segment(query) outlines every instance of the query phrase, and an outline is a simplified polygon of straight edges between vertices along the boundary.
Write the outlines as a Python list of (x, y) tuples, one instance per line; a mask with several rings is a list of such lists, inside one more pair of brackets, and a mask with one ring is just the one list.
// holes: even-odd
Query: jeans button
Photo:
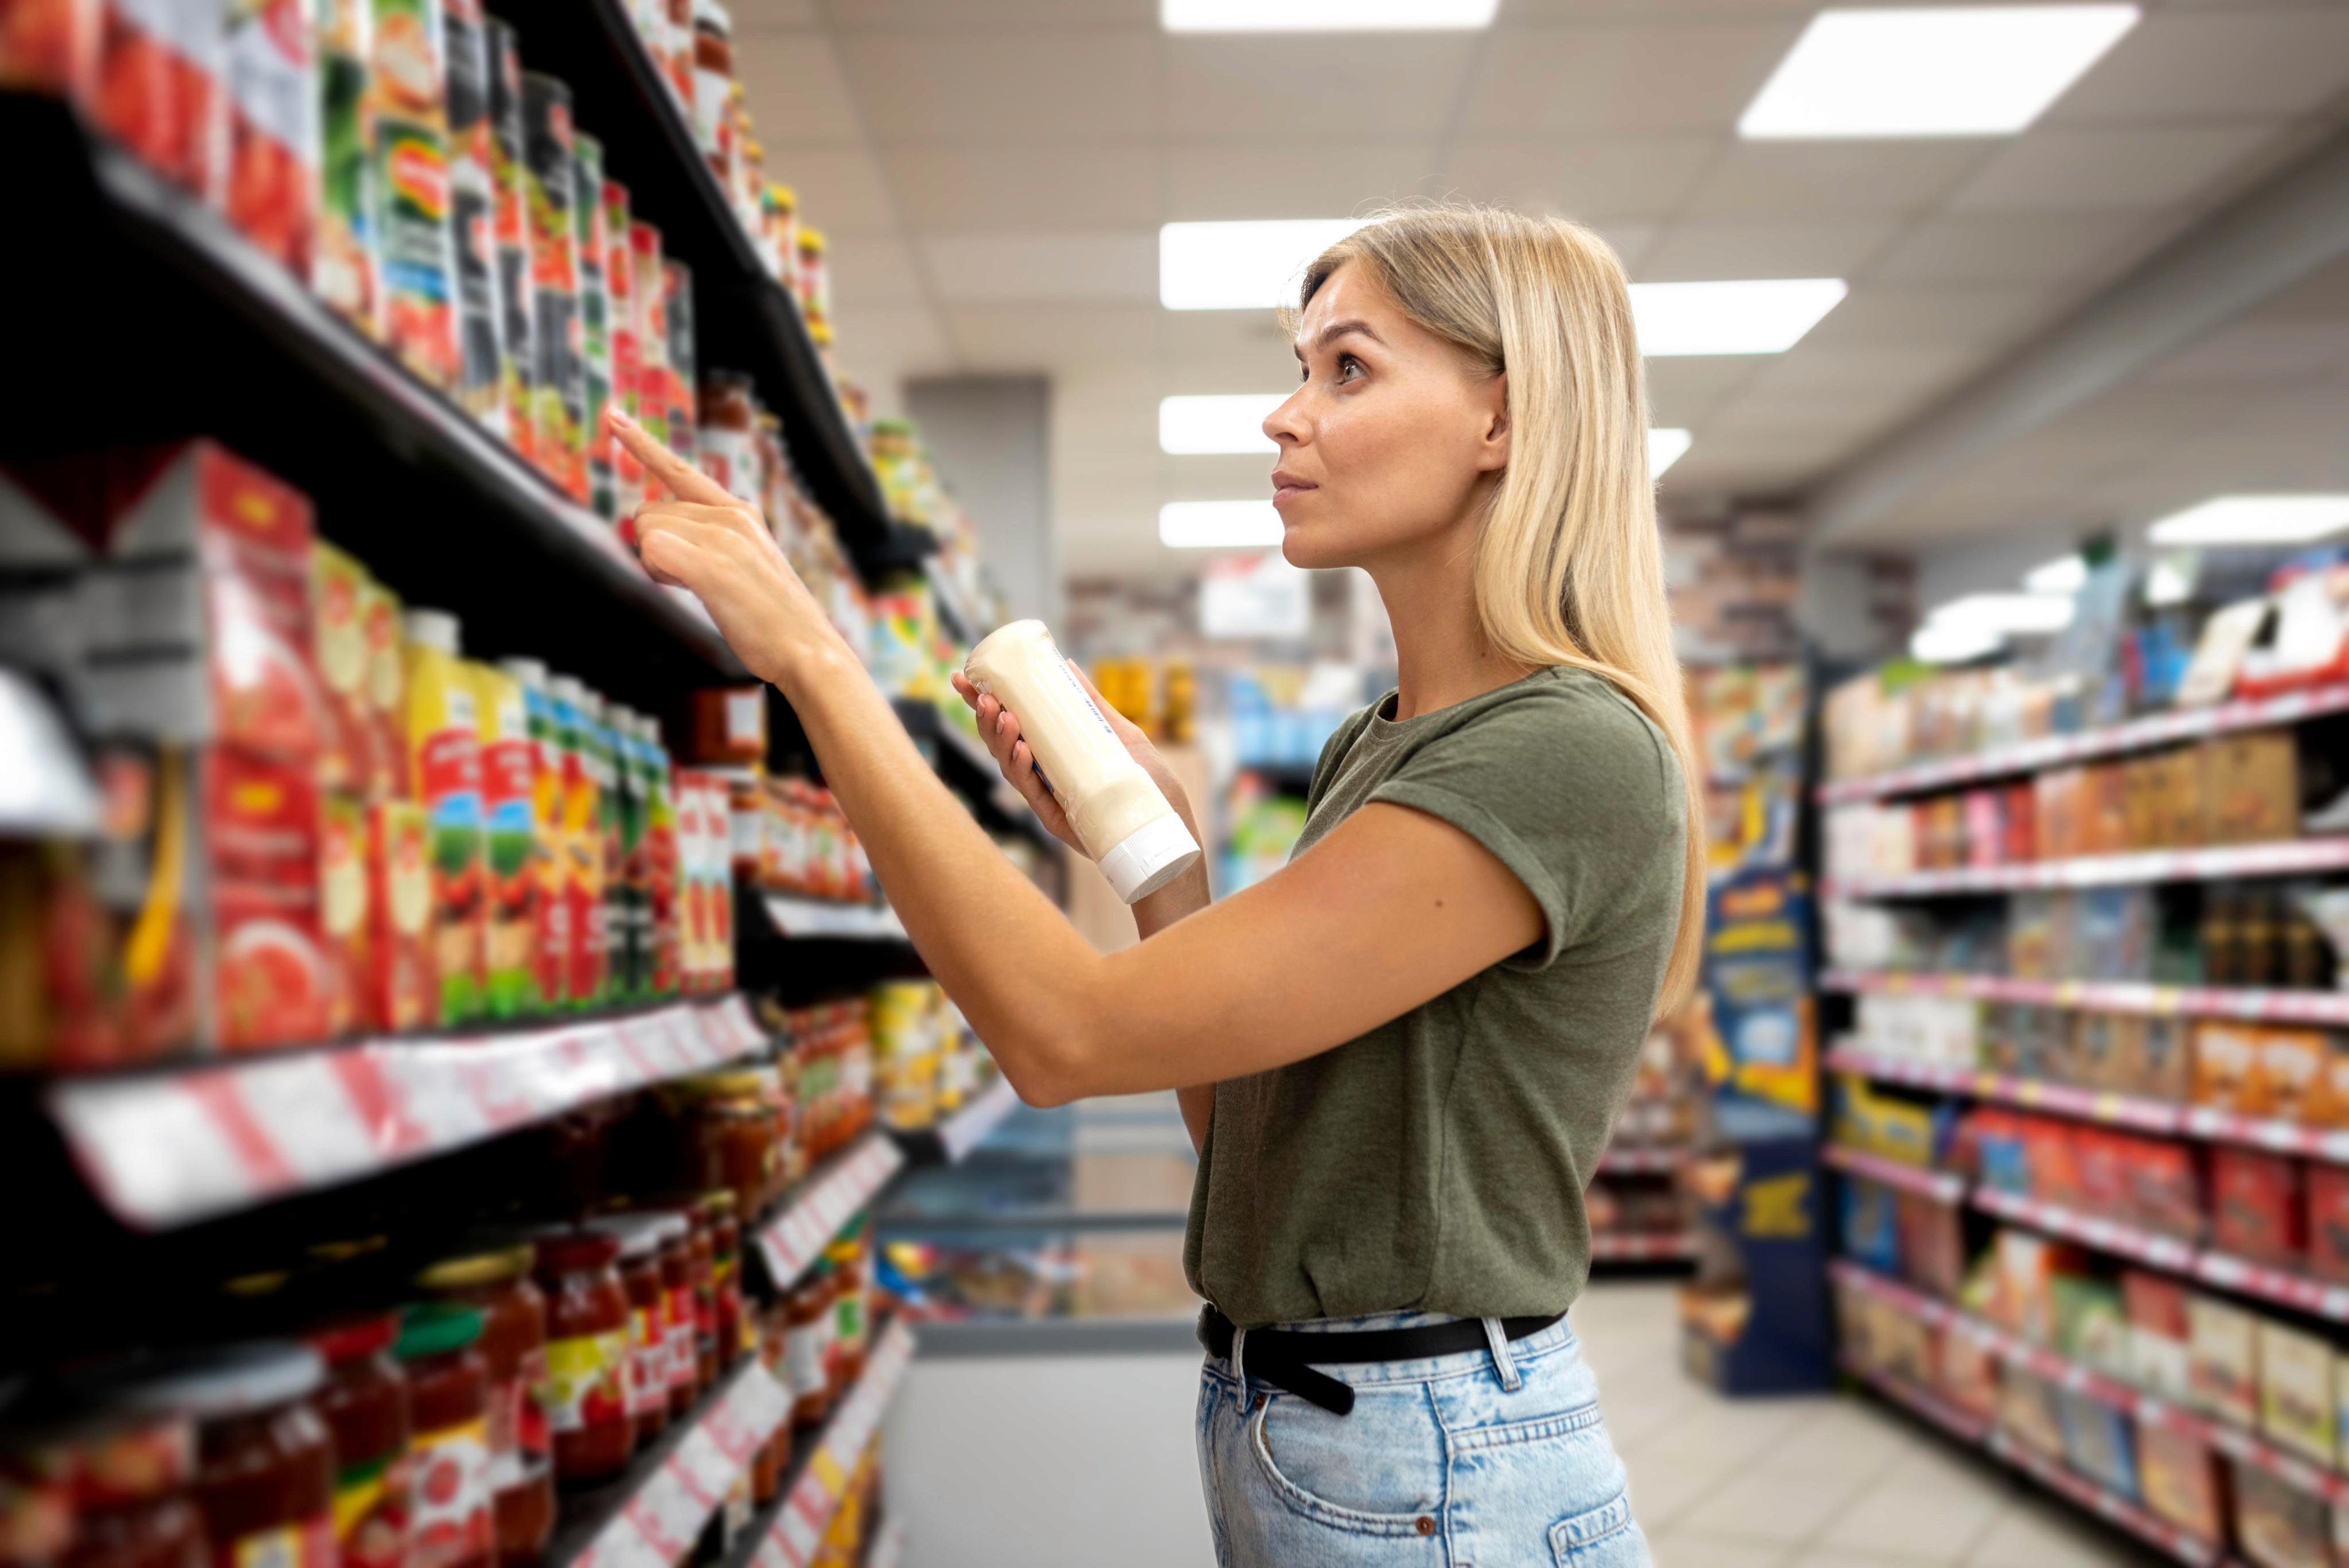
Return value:
[(1416, 1519), (1414, 1528), (1420, 1536), (1428, 1536), (1433, 1534), (1437, 1529), (1436, 1521), (1431, 1517), (1423, 1515)]

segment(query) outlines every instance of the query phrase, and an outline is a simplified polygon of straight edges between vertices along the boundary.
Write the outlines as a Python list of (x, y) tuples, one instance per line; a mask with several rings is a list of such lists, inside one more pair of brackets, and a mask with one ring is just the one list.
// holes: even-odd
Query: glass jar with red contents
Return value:
[(511, 1565), (534, 1562), (552, 1532), (555, 1509), (547, 1420), (540, 1400), (547, 1376), (547, 1314), (545, 1299), (530, 1277), (533, 1249), (523, 1243), (450, 1258), (431, 1266), (418, 1278), (418, 1286), (437, 1298), (476, 1307), (484, 1318), (479, 1348), (488, 1366), (490, 1379), (489, 1430), (492, 1492), (500, 1563)]
[(616, 1266), (621, 1244), (616, 1237), (583, 1230), (564, 1230), (535, 1236), (535, 1280), (544, 1296), (547, 1319), (545, 1407), (555, 1477), (563, 1482), (593, 1482), (625, 1470), (636, 1444), (636, 1428), (631, 1406), (630, 1299)]
[(691, 1220), (684, 1212), (665, 1210), (653, 1214), (658, 1227), (659, 1256), (667, 1314), (665, 1339), (672, 1418), (682, 1418), (688, 1413), (700, 1389), (695, 1306), (695, 1277)]
[(687, 1221), (692, 1297), (694, 1371), (697, 1388), (705, 1392), (714, 1386), (726, 1359), (720, 1356), (719, 1341), (715, 1237), (712, 1220), (698, 1194), (681, 1202), (679, 1211)]
[(490, 1410), (491, 1376), (488, 1360), (479, 1347), (485, 1318), (479, 1308), (437, 1301), (407, 1308), (393, 1352), (409, 1376), (414, 1434), (410, 1442), (414, 1474), (408, 1568), (492, 1568), (497, 1548), (491, 1481)]
[[(787, 1301), (779, 1299), (755, 1306), (748, 1314), (753, 1319), (757, 1353), (766, 1371), (790, 1397), (791, 1388), (787, 1355), (789, 1312)], [(788, 1414), (759, 1450), (753, 1468), (754, 1498), (761, 1504), (771, 1501), (778, 1492), (792, 1453), (794, 1426)]]
[(311, 1403), (329, 1429), (337, 1455), (333, 1510), (341, 1568), (404, 1568), (408, 1545), (411, 1473), (409, 1459), (411, 1423), (408, 1376), (389, 1353), (399, 1333), (397, 1314), (381, 1314), (330, 1323), (309, 1333), (308, 1343), (326, 1362), (326, 1378)]
[(629, 1380), (628, 1406), (638, 1447), (648, 1443), (667, 1427), (671, 1405), (667, 1293), (662, 1267), (661, 1225), (656, 1217), (637, 1213), (597, 1216), (587, 1226), (617, 1242), (616, 1269), (626, 1296)]
[(741, 1284), (741, 1241), (737, 1196), (731, 1189), (720, 1188), (703, 1193), (698, 1202), (709, 1233), (714, 1327), (719, 1368), (721, 1372), (750, 1348), (751, 1339), (744, 1314)]
[(119, 1397), (123, 1406), (148, 1415), (185, 1415), (197, 1424), (197, 1459), (191, 1493), (215, 1568), (248, 1568), (264, 1561), (274, 1568), (334, 1568), (337, 1561), (333, 1516), (336, 1460), (331, 1432), (310, 1403), (325, 1382), (324, 1359), (305, 1345), (265, 1340), (186, 1353), (171, 1358)]
[(70, 1487), (71, 1542), (54, 1560), (58, 1568), (204, 1568), (210, 1560), (201, 1518), (189, 1494), (196, 1469), (195, 1423), (181, 1414), (125, 1414), (118, 1408), (75, 1420), (56, 1449), (61, 1463), (55, 1468)]
[(697, 1075), (672, 1086), (667, 1095), (680, 1133), (679, 1174), (696, 1190), (722, 1186), (734, 1190), (742, 1212), (755, 1212), (778, 1193), (783, 1154), (768, 1093), (768, 1082), (758, 1071), (739, 1070)]
[(826, 1257), (833, 1267), (835, 1284), (834, 1314), (835, 1334), (833, 1352), (838, 1372), (833, 1382), (835, 1396), (854, 1386), (862, 1376), (866, 1362), (870, 1330), (868, 1277), (870, 1238), (864, 1214), (860, 1214), (851, 1220), (848, 1233), (827, 1247)]
[(785, 1294), (786, 1322), (785, 1355), (789, 1390), (793, 1399), (790, 1420), (793, 1428), (805, 1428), (821, 1425), (831, 1408), (830, 1344), (833, 1324), (832, 1280), (829, 1263), (821, 1261)]

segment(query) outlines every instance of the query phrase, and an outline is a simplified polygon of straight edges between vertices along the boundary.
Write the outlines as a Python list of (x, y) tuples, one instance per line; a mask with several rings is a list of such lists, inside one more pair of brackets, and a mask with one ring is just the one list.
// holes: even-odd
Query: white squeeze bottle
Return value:
[(1067, 815), (1088, 856), (1094, 859), (1121, 898), (1130, 904), (1166, 885), (1197, 859), (1201, 850), (1163, 794), (1128, 752), (1087, 694), (1040, 620), (1009, 622), (981, 640), (966, 659), (965, 672), (978, 692), (992, 695), (1015, 716), (1050, 791)]

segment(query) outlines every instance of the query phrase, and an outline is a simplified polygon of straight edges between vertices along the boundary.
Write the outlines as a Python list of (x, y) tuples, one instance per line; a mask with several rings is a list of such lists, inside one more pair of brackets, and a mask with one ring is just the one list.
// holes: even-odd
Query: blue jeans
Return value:
[[(1487, 1320), (1491, 1349), (1403, 1362), (1319, 1365), (1317, 1369), (1355, 1388), (1353, 1411), (1341, 1417), (1252, 1376), (1236, 1379), (1231, 1361), (1210, 1358), (1203, 1369), (1196, 1423), (1200, 1461), (1218, 1565), (1235, 1568), (1651, 1568), (1646, 1539), (1630, 1516), (1626, 1473), (1603, 1425), (1595, 1381), (1565, 1320), (1512, 1344)], [(1425, 1314), (1392, 1313), (1280, 1326), (1309, 1332), (1408, 1327), (1445, 1319)], [(1234, 1358), (1247, 1371), (1246, 1334), (1237, 1339)]]

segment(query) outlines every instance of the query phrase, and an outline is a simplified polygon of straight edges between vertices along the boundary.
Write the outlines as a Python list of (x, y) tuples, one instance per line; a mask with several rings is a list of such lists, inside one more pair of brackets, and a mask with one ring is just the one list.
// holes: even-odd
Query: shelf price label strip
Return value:
[(794, 1482), (772, 1529), (751, 1560), (751, 1568), (805, 1568), (841, 1502), (861, 1457), (909, 1366), (915, 1346), (914, 1336), (901, 1320), (894, 1320), (872, 1351), (864, 1377), (831, 1419), (820, 1447)]
[(737, 994), (716, 1003), (679, 1003), (618, 1020), (588, 1020), (471, 1039), (383, 1039), (320, 1050), (204, 1064), (151, 1074), (58, 1079), (47, 1092), (47, 1105), (78, 1164), (108, 1208), (129, 1225), (158, 1228), (184, 1223), (293, 1192), (344, 1181), (485, 1139), (598, 1098), (719, 1064), (757, 1048), (766, 1038)]
[(1914, 1167), (1837, 1143), (1823, 1144), (1821, 1153), (1824, 1163), (1851, 1174), (1925, 1196), (1941, 1203), (1955, 1204), (1963, 1199), (1966, 1185), (1965, 1179), (1957, 1173)]
[(947, 1120), (939, 1129), (939, 1139), (949, 1163), (958, 1164), (1005, 1119), (1020, 1102), (1009, 1079), (999, 1078), (968, 1106)]
[(2320, 838), (2187, 849), (2151, 850), (2065, 859), (1822, 879), (1822, 893), (1827, 898), (1875, 898), (2039, 888), (2087, 887), (2282, 875), (2349, 867), (2349, 838)]
[(2349, 992), (2272, 988), (2177, 986), (2135, 981), (2027, 980), (1998, 975), (1827, 970), (1819, 975), (1820, 989), (1830, 992), (1922, 995), (2065, 1007), (2095, 1012), (2233, 1018), (2244, 1021), (2349, 1024)]
[(885, 905), (862, 905), (768, 892), (761, 899), (774, 928), (786, 937), (826, 937), (864, 940), (905, 940), (906, 932), (895, 911)]
[(758, 1231), (758, 1241), (771, 1278), (781, 1286), (794, 1280), (810, 1265), (857, 1210), (865, 1206), (904, 1164), (904, 1156), (893, 1141), (878, 1133), (869, 1133), (834, 1166), (792, 1198), (784, 1210)]
[(578, 1557), (564, 1568), (669, 1568), (682, 1561), (738, 1478), (749, 1468), (758, 1448), (771, 1437), (788, 1414), (792, 1397), (755, 1358), (738, 1371), (733, 1385)]

